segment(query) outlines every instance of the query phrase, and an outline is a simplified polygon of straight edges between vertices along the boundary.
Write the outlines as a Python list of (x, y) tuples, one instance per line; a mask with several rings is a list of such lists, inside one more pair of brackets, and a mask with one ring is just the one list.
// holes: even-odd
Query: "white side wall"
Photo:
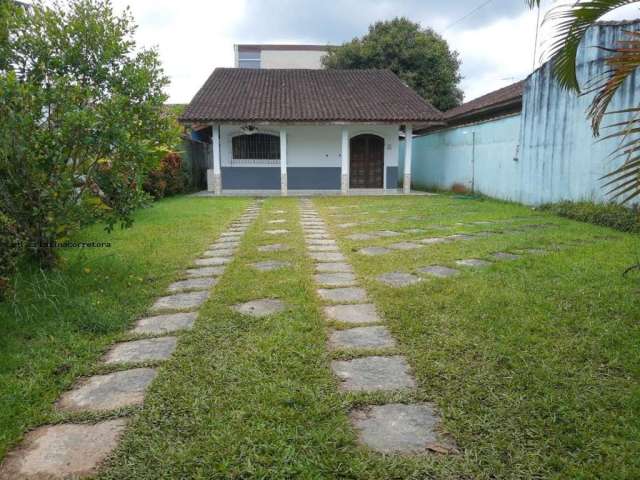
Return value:
[[(288, 167), (341, 167), (341, 133), (343, 126), (339, 125), (271, 125), (257, 128), (259, 132), (270, 133), (279, 136), (280, 128), (286, 128), (288, 150), (287, 155)], [(399, 125), (354, 125), (347, 126), (351, 137), (363, 133), (377, 134), (385, 139), (385, 167), (398, 166), (399, 146)], [(232, 150), (232, 137), (241, 133), (241, 125), (223, 125), (221, 129), (221, 162), (223, 167), (231, 166)]]
[(292, 68), (315, 69), (322, 69), (321, 58), (326, 55), (326, 51), (308, 50), (310, 51), (298, 50), (262, 50), (261, 55), (261, 68)]

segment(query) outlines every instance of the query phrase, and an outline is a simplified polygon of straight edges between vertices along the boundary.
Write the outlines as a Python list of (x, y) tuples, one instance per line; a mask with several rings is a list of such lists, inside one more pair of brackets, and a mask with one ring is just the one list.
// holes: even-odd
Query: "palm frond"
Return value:
[[(556, 26), (557, 33), (548, 50), (549, 55), (552, 62), (555, 75), (561, 87), (580, 93), (580, 86), (577, 78), (576, 67), (577, 50), (587, 30), (591, 26), (605, 14), (619, 7), (637, 2), (637, 0), (584, 0), (569, 6), (564, 5), (553, 8), (546, 14), (544, 22), (558, 22)], [(539, 6), (541, 0), (525, 0), (530, 7)]]
[[(622, 125), (620, 130), (604, 138), (610, 138), (621, 137), (620, 145), (610, 154), (614, 158), (626, 157), (622, 165), (602, 177), (601, 180), (605, 181), (603, 188), (612, 187), (605, 193), (612, 196), (613, 201), (622, 198), (621, 203), (626, 203), (640, 195), (640, 143), (639, 128), (633, 128), (633, 121), (629, 123)], [(640, 114), (640, 107), (633, 109), (629, 109), (631, 113)]]
[[(588, 111), (588, 115), (591, 119), (592, 123), (592, 129), (595, 135), (599, 134), (600, 125), (604, 116), (613, 97), (625, 81), (640, 65), (640, 32), (628, 31), (624, 33), (630, 38), (617, 42), (616, 48), (602, 48), (612, 54), (605, 59), (608, 68), (604, 75), (605, 78), (598, 79), (590, 90), (590, 92), (597, 92)], [(631, 127), (632, 119), (627, 127)]]

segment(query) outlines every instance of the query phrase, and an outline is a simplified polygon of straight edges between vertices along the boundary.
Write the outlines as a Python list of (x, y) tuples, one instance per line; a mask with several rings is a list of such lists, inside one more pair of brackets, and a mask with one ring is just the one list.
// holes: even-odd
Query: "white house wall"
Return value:
[[(270, 125), (262, 127), (258, 125), (258, 132), (279, 135), (280, 129), (285, 128), (287, 132), (287, 170), (289, 189), (340, 189), (341, 161), (341, 132), (345, 126), (339, 125)], [(280, 169), (279, 162), (260, 164), (249, 166), (232, 165), (232, 137), (242, 133), (241, 125), (224, 125), (220, 127), (221, 157), (223, 189), (280, 189)], [(365, 133), (375, 134), (384, 138), (385, 142), (384, 160), (385, 166), (386, 188), (396, 188), (399, 147), (398, 133), (400, 125), (363, 125), (355, 124), (346, 126), (349, 132), (350, 137)]]
[(328, 52), (315, 50), (262, 50), (261, 55), (261, 68), (267, 69), (274, 68), (291, 68), (314, 69), (318, 69), (322, 68), (321, 59)]

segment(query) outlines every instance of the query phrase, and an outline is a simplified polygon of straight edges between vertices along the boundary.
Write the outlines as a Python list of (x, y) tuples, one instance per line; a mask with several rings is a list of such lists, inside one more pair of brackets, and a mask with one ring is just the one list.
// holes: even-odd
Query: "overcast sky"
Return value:
[[(188, 103), (215, 67), (233, 67), (233, 47), (234, 43), (295, 43), (338, 44), (365, 34), (370, 23), (403, 15), (439, 32), (461, 56), (462, 87), (468, 100), (526, 77), (531, 71), (533, 66), (536, 25), (536, 12), (527, 10), (524, 0), (276, 0), (113, 0), (114, 6), (119, 10), (129, 5), (139, 27), (136, 36), (139, 45), (158, 47), (166, 71), (171, 79), (170, 103)], [(611, 19), (638, 18), (640, 12), (637, 6), (627, 6), (615, 12)], [(538, 53), (544, 52), (545, 39), (549, 37), (551, 26), (541, 28)], [(543, 14), (555, 2), (547, 0), (543, 4)]]

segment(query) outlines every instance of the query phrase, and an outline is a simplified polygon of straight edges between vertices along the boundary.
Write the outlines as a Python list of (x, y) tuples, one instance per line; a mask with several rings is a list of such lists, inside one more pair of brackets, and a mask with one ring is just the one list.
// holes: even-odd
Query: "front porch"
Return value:
[[(412, 190), (406, 193), (403, 189), (398, 188), (394, 189), (350, 189), (345, 192), (338, 190), (288, 190), (286, 196), (297, 197), (339, 196), (343, 195), (352, 196), (395, 196), (404, 195), (427, 196), (432, 196), (437, 194), (422, 191)], [(223, 190), (219, 193), (207, 190), (195, 193), (192, 196), (205, 197), (214, 197), (218, 196), (235, 197), (241, 196), (250, 197), (273, 197), (282, 195), (281, 191), (277, 190)]]
[[(207, 191), (212, 195), (294, 196), (354, 194), (359, 195), (394, 195), (410, 193), (411, 176), (411, 125), (348, 123), (337, 125), (332, 123), (318, 124), (254, 124), (250, 125), (218, 123), (206, 127), (210, 146), (207, 173)], [(403, 173), (399, 171), (399, 135), (407, 135)]]

